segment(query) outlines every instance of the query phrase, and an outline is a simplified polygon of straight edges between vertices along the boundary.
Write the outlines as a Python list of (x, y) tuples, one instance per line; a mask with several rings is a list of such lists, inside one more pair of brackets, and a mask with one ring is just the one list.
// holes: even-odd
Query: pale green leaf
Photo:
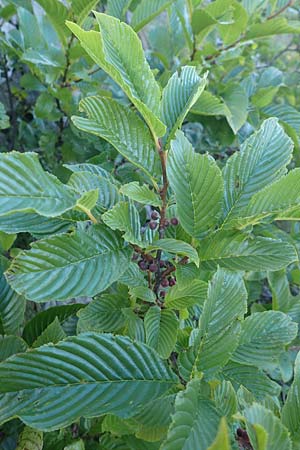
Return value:
[(100, 225), (92, 228), (91, 232), (78, 231), (71, 234), (63, 234), (39, 241), (33, 244), (31, 249), (20, 253), (15, 259), (7, 272), (7, 279), (15, 291), (33, 301), (42, 302), (49, 300), (64, 300), (72, 297), (85, 296), (92, 296), (104, 290), (121, 276), (125, 271), (131, 255), (131, 249), (125, 248), (123, 242), (118, 235), (105, 227)]
[(10, 124), (9, 116), (6, 113), (5, 108), (2, 102), (0, 102), (0, 130), (6, 129), (9, 128)]
[(214, 160), (209, 155), (202, 155), (194, 152), (191, 145), (182, 132), (177, 132), (176, 139), (171, 142), (171, 148), (168, 158), (167, 172), (170, 185), (175, 193), (178, 214), (182, 227), (190, 234), (195, 237), (199, 237), (200, 234), (216, 224), (222, 208), (223, 182), (220, 170)]
[(26, 426), (21, 433), (19, 437), (18, 444), (16, 450), (42, 450), (43, 448), (43, 432)]
[(16, 212), (34, 212), (47, 217), (55, 217), (72, 208), (76, 202), (76, 194), (67, 186), (63, 184), (53, 175), (43, 170), (36, 153), (20, 153), (13, 151), (12, 152), (0, 154), (0, 201), (1, 215)]
[(185, 284), (179, 282), (168, 291), (164, 303), (165, 307), (178, 310), (188, 308), (194, 304), (199, 305), (203, 305), (204, 301), (206, 300), (208, 287), (207, 283), (201, 280), (194, 279), (193, 281)]
[(286, 242), (269, 238), (265, 238), (256, 236), (254, 237), (238, 232), (231, 232), (219, 231), (204, 239), (200, 242), (199, 253), (200, 263), (203, 268), (210, 269), (214, 269), (219, 265), (230, 270), (262, 271), (267, 270), (274, 271), (285, 267), (298, 259), (294, 246)]
[(59, 319), (56, 317), (54, 321), (48, 325), (48, 326), (41, 334), (33, 343), (32, 346), (33, 348), (38, 347), (45, 344), (51, 343), (55, 344), (62, 340), (66, 337), (66, 335), (62, 327), (61, 327)]
[(167, 126), (167, 138), (166, 147), (169, 143), (174, 137), (176, 132), (181, 126), (187, 114), (204, 90), (207, 81), (207, 74), (203, 77), (199, 77), (196, 67), (192, 66), (183, 66), (180, 71), (180, 73), (175, 72), (168, 82), (162, 93), (161, 107), (161, 116), (162, 120)]
[(227, 425), (226, 420), (223, 416), (222, 418), (219, 427), (217, 436), (213, 443), (212, 444), (207, 450), (231, 450), (230, 441), (230, 439)]
[(127, 337), (106, 334), (87, 333), (67, 339), (56, 345), (46, 345), (32, 351), (12, 357), (0, 365), (1, 386), (0, 407), (0, 419), (2, 423), (17, 415), (26, 424), (41, 430), (49, 431), (66, 426), (77, 420), (80, 416), (93, 417), (109, 413), (125, 417), (135, 416), (144, 404), (162, 395), (177, 382), (177, 378), (152, 349), (140, 343), (131, 342)]
[(126, 202), (119, 202), (111, 209), (103, 214), (102, 217), (103, 222), (109, 227), (114, 230), (117, 229), (126, 233), (123, 236), (124, 240), (133, 243), (131, 244), (141, 245), (142, 240), (141, 231), (141, 227), (139, 215), (137, 208), (132, 203)]
[(278, 123), (277, 119), (272, 118), (264, 121), (260, 129), (249, 137), (242, 145), (241, 150), (230, 157), (223, 171), (225, 186), (225, 201), (224, 214), (225, 222), (232, 218), (239, 215), (241, 209), (247, 206), (253, 195), (281, 177), (285, 173), (287, 164), (291, 161), (293, 145), (291, 140), (285, 133), (282, 128)]
[(78, 199), (76, 203), (76, 207), (80, 210), (89, 212), (96, 206), (99, 196), (99, 190), (98, 188), (86, 192), (82, 194), (82, 196)]
[(120, 188), (120, 192), (128, 197), (133, 200), (142, 204), (150, 205), (160, 207), (162, 203), (158, 195), (145, 184), (141, 186), (138, 182), (131, 182), (124, 185)]
[(122, 313), (122, 309), (130, 306), (128, 299), (118, 294), (104, 294), (96, 298), (84, 308), (80, 310), (77, 314), (79, 318), (78, 325), (78, 330), (81, 332), (89, 331), (104, 332), (110, 332), (117, 331), (125, 325), (125, 319)]
[(146, 336), (146, 342), (150, 347), (154, 348), (161, 357), (165, 359), (169, 357), (173, 349), (174, 349), (177, 337), (178, 323), (178, 319), (173, 311), (162, 309), (157, 306), (151, 306), (145, 316), (144, 321)]
[(166, 440), (162, 445), (161, 450), (206, 450), (214, 441), (218, 431), (219, 422), (221, 418), (212, 401), (208, 400), (204, 392), (202, 393), (202, 381), (195, 379), (188, 383), (186, 389), (177, 395), (175, 403), (175, 412), (172, 418), (172, 422)]
[(243, 416), (245, 417), (246, 427), (252, 445), (254, 450), (292, 450), (292, 444), (287, 430), (278, 417), (275, 416), (272, 411), (255, 402), (252, 406), (243, 411)]
[(260, 313), (253, 313), (243, 322), (238, 346), (231, 358), (232, 360), (241, 364), (252, 365), (263, 368), (267, 368), (269, 364), (279, 364), (279, 356), (284, 351), (285, 345), (289, 344), (297, 335), (298, 329), (298, 325), (294, 322), (285, 314), (279, 311), (267, 311)]
[(99, 32), (93, 31), (85, 31), (73, 23), (67, 21), (67, 25), (80, 41), (82, 46), (93, 60), (119, 84), (126, 94), (143, 116), (152, 131), (153, 135), (159, 137), (165, 133), (165, 126), (158, 118), (158, 113), (160, 97), (160, 89), (146, 60), (141, 43), (138, 37), (131, 27), (115, 18), (109, 15), (101, 14), (96, 12), (95, 14), (99, 27)]
[(165, 238), (153, 242), (153, 244), (147, 247), (146, 251), (149, 252), (155, 250), (163, 250), (164, 252), (181, 255), (182, 256), (187, 256), (190, 260), (190, 261), (195, 263), (198, 268), (199, 266), (199, 258), (196, 250), (189, 244), (183, 241), (170, 238)]
[(142, 0), (135, 9), (132, 15), (131, 25), (136, 32), (140, 31), (143, 27), (171, 5), (175, 0)]
[(144, 171), (151, 178), (160, 172), (160, 164), (157, 151), (149, 130), (145, 123), (131, 109), (120, 104), (115, 100), (105, 97), (89, 97), (81, 101), (80, 106), (81, 110), (87, 112), (88, 118), (73, 116), (72, 119), (77, 128), (90, 133), (95, 134), (105, 139), (113, 145), (121, 155)]

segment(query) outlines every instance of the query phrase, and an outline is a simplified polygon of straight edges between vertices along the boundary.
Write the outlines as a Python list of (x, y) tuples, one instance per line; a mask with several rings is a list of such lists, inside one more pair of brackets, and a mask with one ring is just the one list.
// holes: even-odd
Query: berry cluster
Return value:
[[(156, 211), (152, 211), (151, 216), (151, 221), (149, 222), (149, 226), (151, 230), (155, 230), (157, 228), (160, 217), (159, 213)], [(179, 220), (175, 217), (174, 217), (169, 220), (168, 219), (164, 219), (164, 221), (162, 225), (165, 228), (167, 228), (170, 224), (174, 226), (176, 226), (179, 224)]]

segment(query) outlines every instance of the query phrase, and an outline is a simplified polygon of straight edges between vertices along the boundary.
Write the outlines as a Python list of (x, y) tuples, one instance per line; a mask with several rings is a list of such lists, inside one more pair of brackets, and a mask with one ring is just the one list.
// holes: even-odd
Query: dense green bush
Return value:
[(298, 326), (300, 322), (300, 268), (299, 264), (300, 170), (299, 56), (300, 3), (283, 0), (109, 0), (103, 3), (96, 0), (1, 0), (0, 21), (1, 76), (0, 109), (0, 247), (1, 251), (0, 308), (0, 449), (91, 450), (226, 450), (231, 449), (282, 450), (300, 449), (300, 370)]

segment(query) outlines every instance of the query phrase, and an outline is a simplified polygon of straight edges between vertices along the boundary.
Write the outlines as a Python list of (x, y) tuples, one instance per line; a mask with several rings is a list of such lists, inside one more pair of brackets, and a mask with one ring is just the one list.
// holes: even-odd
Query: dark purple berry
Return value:
[(156, 222), (152, 222), (152, 220), (149, 224), (149, 226), (151, 230), (155, 230), (157, 227), (157, 223)]
[(133, 261), (137, 260), (139, 256), (138, 253), (133, 253), (132, 259)]
[(148, 265), (145, 261), (141, 260), (141, 262), (140, 260), (138, 264), (140, 268), (140, 269), (144, 271), (148, 269)]
[(173, 226), (177, 226), (179, 223), (178, 219), (176, 217), (172, 217), (170, 221)]
[(159, 269), (158, 268), (157, 264), (153, 263), (149, 265), (149, 268), (150, 272), (155, 272)]
[(171, 277), (169, 279), (169, 285), (170, 287), (175, 285), (176, 283), (175, 279)]
[(161, 286), (164, 287), (168, 287), (169, 286), (169, 282), (166, 278), (161, 281)]
[(159, 215), (157, 211), (153, 211), (151, 214), (151, 219), (153, 220), (157, 220), (159, 217)]
[(160, 262), (160, 266), (161, 268), (166, 267), (166, 262), (161, 260)]
[(166, 294), (166, 292), (164, 291), (160, 291), (160, 297), (164, 298)]

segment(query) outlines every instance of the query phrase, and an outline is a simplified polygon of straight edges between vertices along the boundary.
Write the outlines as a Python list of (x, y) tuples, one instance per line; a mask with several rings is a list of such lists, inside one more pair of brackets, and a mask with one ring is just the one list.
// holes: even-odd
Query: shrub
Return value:
[[(8, 98), (15, 103), (18, 95), (11, 89), (7, 66), (11, 53), (28, 67), (20, 82), (41, 93), (34, 97), (33, 115), (27, 126), (39, 128), (39, 153), (27, 151), (28, 140), (20, 132), (24, 118), (19, 119), (4, 107), (1, 121), (9, 151), (0, 153), (0, 200), (1, 288), (0, 305), (1, 357), (0, 416), (4, 449), (19, 438), (18, 449), (26, 448), (30, 443), (45, 449), (132, 449), (193, 450), (246, 448), (276, 450), (299, 448), (299, 395), (300, 381), (298, 349), (299, 287), (298, 224), (300, 217), (300, 172), (297, 166), (299, 112), (286, 102), (291, 93), (282, 87), (283, 73), (276, 67), (267, 68), (256, 78), (251, 75), (255, 39), (276, 34), (299, 33), (299, 25), (288, 22), (284, 16), (291, 2), (271, 11), (266, 2), (256, 2), (257, 10), (248, 2), (150, 1), (133, 2), (127, 17), (131, 17), (131, 26), (123, 21), (131, 2), (109, 1), (105, 12), (94, 11), (94, 19), (88, 15), (98, 2), (73, 1), (69, 9), (61, 2), (38, 1), (47, 14), (41, 15), (26, 1), (16, 9), (15, 2), (5, 2), (3, 18), (19, 17), (18, 27), (3, 38)], [(137, 32), (153, 46), (148, 60)], [(37, 47), (34, 33), (42, 33), (43, 39)], [(210, 76), (217, 91), (208, 90)], [(150, 23), (157, 17), (155, 34)], [(16, 143), (26, 152), (12, 150)], [(257, 54), (264, 58), (264, 43)], [(102, 84), (92, 78), (98, 73)], [(87, 85), (78, 92), (75, 85)], [(94, 62), (102, 70), (95, 73)], [(237, 77), (244, 71), (242, 83)], [(211, 153), (206, 152), (213, 141)]]

